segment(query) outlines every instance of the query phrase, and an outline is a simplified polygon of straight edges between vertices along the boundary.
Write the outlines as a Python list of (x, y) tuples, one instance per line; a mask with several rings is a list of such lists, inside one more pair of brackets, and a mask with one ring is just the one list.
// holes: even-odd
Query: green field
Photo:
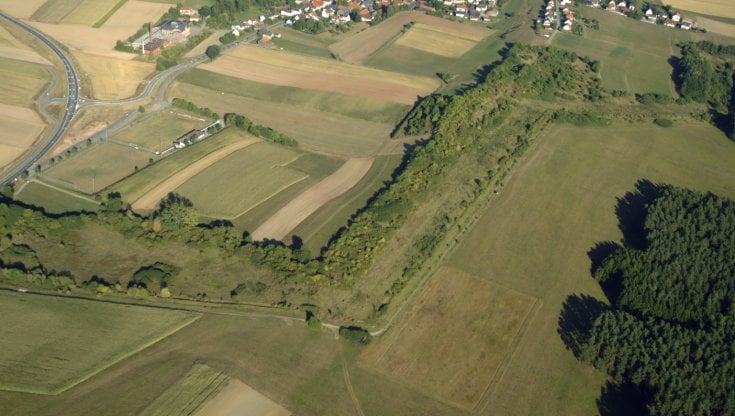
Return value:
[(31, 16), (31, 20), (33, 20), (50, 23), (58, 23), (74, 10), (84, 0), (47, 0), (43, 5), (39, 7), (37, 11)]
[(358, 97), (335, 93), (265, 84), (219, 74), (195, 68), (186, 72), (177, 78), (178, 81), (205, 88), (254, 99), (308, 108), (322, 112), (333, 113), (362, 120), (393, 124), (397, 123), (408, 110), (409, 106), (365, 97)]
[(333, 58), (332, 52), (327, 47), (336, 40), (329, 38), (325, 38), (305, 33), (289, 28), (280, 28), (279, 31), (282, 37), (272, 39), (275, 45), (283, 50), (296, 52), (324, 58)]
[(542, 136), (538, 145), (517, 168), (508, 184), (461, 243), (448, 261), (449, 265), (513, 289), (542, 299), (543, 305), (524, 336), (502, 380), (490, 394), (486, 414), (597, 414), (595, 403), (605, 376), (575, 359), (572, 353), (566, 350), (556, 331), (559, 312), (566, 297), (573, 294), (588, 294), (603, 299), (599, 284), (590, 276), (590, 261), (586, 253), (597, 243), (605, 240), (620, 241), (621, 237), (615, 212), (617, 199), (634, 190), (637, 181), (643, 179), (701, 190), (708, 190), (727, 197), (735, 197), (735, 145), (718, 130), (706, 124), (682, 124), (668, 130), (651, 124), (622, 124), (609, 127), (578, 128), (567, 126), (556, 126)]
[(300, 157), (299, 153), (277, 145), (265, 143), (258, 143), (231, 154), (192, 178), (175, 191), (190, 199), (202, 215), (215, 218), (232, 219), (244, 214), (252, 208), (286, 189), (307, 178), (308, 174), (289, 168), (289, 163)]
[(20, 193), (15, 198), (25, 203), (43, 208), (50, 213), (59, 213), (79, 211), (96, 211), (99, 207), (98, 203), (92, 201), (81, 195), (75, 197), (73, 194), (61, 191), (45, 184), (34, 181), (27, 184)]
[(134, 173), (138, 169), (145, 167), (154, 155), (150, 153), (130, 147), (108, 142), (105, 142), (68, 157), (44, 170), (44, 175), (69, 185), (76, 190), (87, 193), (94, 193)]
[[(127, 126), (110, 137), (112, 139), (126, 143), (130, 143), (138, 145), (144, 148), (160, 152), (173, 146), (173, 141), (188, 131), (209, 125), (211, 121), (199, 116), (189, 114), (181, 110), (173, 109), (159, 112), (142, 118)], [(175, 113), (185, 114), (187, 116), (179, 116)]]
[(38, 65), (6, 58), (0, 58), (0, 77), (3, 81), (0, 85), (0, 101), (4, 104), (28, 107), (32, 105), (34, 99), (50, 79), (49, 73), (42, 66)]
[(127, 306), (26, 294), (18, 294), (2, 291), (0, 295), (0, 303), (5, 323), (0, 330), (0, 348), (3, 352), (0, 358), (0, 389), (41, 394), (58, 394), (123, 359), (162, 339), (196, 319), (197, 315), (186, 312)]
[(139, 415), (144, 416), (169, 416), (192, 415), (207, 401), (213, 397), (227, 384), (228, 378), (223, 372), (214, 370), (204, 364), (195, 364), (183, 377), (170, 387)]

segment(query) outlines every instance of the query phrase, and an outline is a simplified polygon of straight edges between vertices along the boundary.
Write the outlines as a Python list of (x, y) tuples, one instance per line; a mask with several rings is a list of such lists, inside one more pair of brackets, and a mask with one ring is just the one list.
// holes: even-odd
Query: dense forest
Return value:
[[(653, 201), (645, 205), (641, 244), (629, 244), (616, 250), (604, 260), (594, 274), (609, 297), (610, 305), (599, 308), (599, 314), (592, 325), (571, 336), (561, 328), (565, 341), (576, 340), (579, 344), (570, 346), (583, 359), (611, 375), (617, 384), (631, 386), (645, 406), (646, 414), (685, 415), (716, 415), (735, 414), (735, 309), (735, 202), (709, 193), (701, 193), (669, 186), (658, 186)], [(562, 312), (561, 322), (572, 316), (584, 316), (578, 311), (568, 310), (576, 302), (567, 302), (567, 310)]]

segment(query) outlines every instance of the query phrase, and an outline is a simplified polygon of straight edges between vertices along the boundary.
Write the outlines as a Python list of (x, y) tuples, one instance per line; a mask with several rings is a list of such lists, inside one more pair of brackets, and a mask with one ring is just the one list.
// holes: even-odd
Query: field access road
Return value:
[(0, 176), (0, 187), (8, 184), (24, 171), (30, 168), (61, 139), (69, 127), (78, 109), (79, 91), (79, 83), (77, 74), (71, 61), (55, 43), (39, 31), (4, 13), (0, 12), (0, 16), (30, 33), (39, 39), (59, 57), (64, 66), (68, 81), (68, 91), (63, 115), (59, 123), (51, 123), (49, 131), (56, 130), (46, 140), (42, 139), (32, 146), (27, 154), (10, 164), (6, 170)]

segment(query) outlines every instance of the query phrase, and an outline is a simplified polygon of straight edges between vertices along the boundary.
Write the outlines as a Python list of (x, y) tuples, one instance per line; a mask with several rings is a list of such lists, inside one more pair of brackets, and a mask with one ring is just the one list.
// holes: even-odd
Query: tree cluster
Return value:
[(180, 98), (173, 98), (172, 105), (192, 113), (196, 114), (213, 119), (219, 119), (219, 114), (206, 107), (200, 107), (193, 103), (184, 99)]
[(284, 134), (271, 128), (254, 123), (246, 117), (235, 113), (226, 113), (224, 119), (227, 126), (235, 126), (240, 129), (248, 132), (254, 135), (265, 139), (272, 142), (286, 146), (294, 147), (298, 147), (298, 142)]

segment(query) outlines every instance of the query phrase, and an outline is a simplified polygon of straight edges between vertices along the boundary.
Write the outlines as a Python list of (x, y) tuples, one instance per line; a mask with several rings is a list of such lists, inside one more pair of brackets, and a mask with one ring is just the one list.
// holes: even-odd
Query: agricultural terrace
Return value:
[(210, 125), (212, 121), (201, 116), (188, 113), (176, 108), (171, 109), (145, 115), (137, 120), (114, 133), (110, 138), (123, 144), (134, 144), (153, 151), (163, 151), (173, 146), (173, 141), (184, 134), (194, 129), (198, 129)]
[(37, 114), (31, 109), (15, 106), (6, 105), (0, 103), (0, 168), (11, 162), (24, 153), (33, 143), (45, 129), (45, 124)]
[(25, 0), (23, 1), (8, 1), (0, 3), (0, 9), (9, 14), (17, 18), (26, 19), (30, 18), (40, 7), (48, 1), (46, 0)]
[(390, 140), (389, 136), (395, 124), (373, 122), (329, 112), (315, 110), (305, 105), (287, 104), (246, 97), (233, 93), (214, 90), (189, 84), (175, 83), (169, 91), (169, 95), (186, 99), (200, 106), (209, 108), (221, 114), (235, 109), (256, 123), (273, 128), (297, 140), (300, 148), (321, 153), (349, 157), (370, 156), (379, 153), (383, 146)]
[(52, 65), (49, 61), (42, 57), (35, 51), (16, 38), (4, 27), (0, 25), (0, 58), (5, 58), (45, 65)]
[(99, 208), (99, 203), (90, 198), (53, 185), (41, 182), (35, 179), (22, 186), (21, 192), (13, 196), (14, 198), (27, 204), (42, 207), (46, 212), (59, 214), (67, 212), (71, 212), (86, 211), (90, 212), (95, 211)]
[(246, 213), (255, 206), (265, 201), (286, 189), (306, 179), (309, 174), (288, 168), (288, 165), (300, 157), (299, 153), (278, 145), (260, 143), (237, 151), (229, 155), (202, 171), (178, 188), (176, 192), (190, 199), (201, 214), (215, 218), (233, 219)]
[(195, 364), (183, 377), (165, 391), (140, 414), (140, 416), (173, 416), (201, 414), (196, 412), (206, 403), (218, 394), (229, 382), (227, 375), (202, 364)]
[(465, 33), (448, 28), (439, 26), (432, 26), (420, 23), (416, 23), (402, 36), (395, 41), (397, 45), (409, 47), (447, 57), (460, 57), (475, 46), (481, 40), (489, 34), (488, 30), (478, 33)]
[(73, 56), (81, 72), (91, 85), (93, 98), (105, 100), (111, 100), (127, 98), (135, 95), (138, 89), (145, 80), (155, 72), (155, 67), (153, 63), (114, 58), (106, 56), (73, 51)]
[(134, 173), (139, 169), (145, 167), (155, 155), (151, 153), (131, 147), (109, 142), (104, 142), (64, 158), (50, 167), (43, 171), (43, 176), (48, 178), (52, 183), (66, 186), (78, 191), (91, 194), (100, 190)]
[(104, 369), (162, 339), (194, 321), (198, 316), (192, 313), (78, 300), (6, 292), (0, 290), (0, 302), (6, 322), (0, 330), (0, 347), (3, 353), (0, 359), (0, 389), (39, 394), (58, 394), (87, 379)]
[(414, 103), (418, 96), (423, 96), (435, 90), (440, 85), (436, 79), (389, 72), (340, 62), (281, 51), (264, 49), (253, 45), (246, 45), (234, 49), (211, 63), (200, 65), (202, 69), (221, 74), (269, 84), (327, 91), (356, 96), (372, 98), (409, 105)]
[(360, 363), (368, 368), (372, 368), (397, 379), (401, 382), (419, 388), (423, 393), (468, 410), (476, 406), (493, 380), (498, 378), (501, 366), (510, 357), (514, 344), (535, 304), (535, 298), (483, 280), (456, 269), (444, 267), (437, 271), (428, 285), (413, 303), (411, 310), (407, 311), (389, 332), (371, 345), (361, 354)]
[(50, 79), (49, 73), (41, 66), (13, 59), (0, 58), (0, 76), (3, 81), (0, 85), (0, 102), (7, 105), (26, 107), (31, 107), (35, 98)]
[(735, 145), (713, 126), (698, 123), (675, 124), (673, 128), (665, 129), (652, 124), (618, 124), (608, 127), (575, 127), (559, 124), (546, 132), (501, 192), (459, 245), (447, 263), (452, 267), (543, 300), (543, 305), (531, 321), (504, 374), (491, 391), (487, 403), (487, 413), (518, 414), (590, 414), (598, 412), (595, 402), (606, 376), (578, 362), (565, 347), (557, 333), (559, 312), (565, 299), (572, 294), (587, 294), (603, 299), (599, 284), (591, 277), (588, 253), (600, 241), (620, 241), (622, 237), (615, 214), (617, 202), (628, 192), (634, 191), (636, 182), (643, 179), (699, 190), (707, 190), (730, 198), (735, 197), (735, 165), (729, 162), (735, 157)]
[(730, 0), (668, 0), (666, 3), (677, 9), (681, 9), (701, 14), (726, 18), (735, 18), (735, 8)]

